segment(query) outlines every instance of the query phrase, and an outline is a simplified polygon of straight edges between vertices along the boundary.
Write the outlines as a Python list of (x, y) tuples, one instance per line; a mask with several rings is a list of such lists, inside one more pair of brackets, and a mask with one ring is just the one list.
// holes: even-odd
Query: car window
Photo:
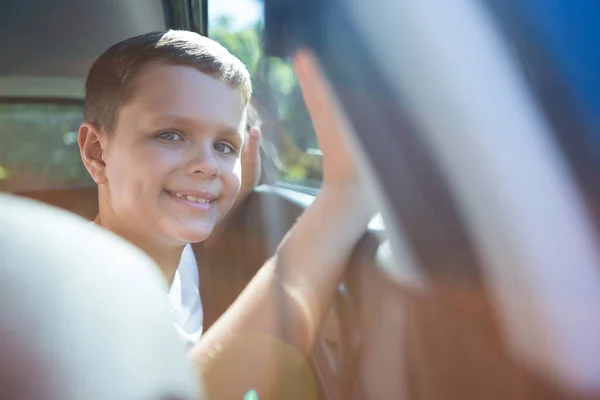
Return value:
[(64, 103), (55, 104), (49, 102), (39, 103), (10, 101), (10, 103), (0, 103), (0, 191), (15, 192), (92, 185), (92, 181), (81, 161), (77, 143), (77, 131), (82, 119), (82, 104)]
[(291, 185), (300, 188), (318, 188), (322, 180), (322, 160), (315, 133), (289, 60), (263, 56), (261, 43), (264, 26), (264, 7), (262, 1), (252, 0), (208, 0), (208, 35), (219, 42), (242, 61), (249, 68), (253, 85), (253, 97), (252, 104), (257, 110), (260, 119), (266, 155), (273, 162), (268, 164), (274, 168), (275, 180), (281, 184)]

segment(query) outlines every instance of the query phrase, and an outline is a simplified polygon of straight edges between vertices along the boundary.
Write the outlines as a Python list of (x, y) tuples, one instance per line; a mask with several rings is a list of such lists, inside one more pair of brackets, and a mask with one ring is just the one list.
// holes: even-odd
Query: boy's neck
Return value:
[(142, 250), (156, 262), (167, 281), (170, 287), (173, 281), (176, 272), (179, 265), (184, 246), (167, 246), (161, 245), (150, 240), (123, 226), (116, 221), (112, 221), (112, 218), (102, 218), (99, 213), (94, 221), (95, 224), (103, 227), (122, 237)]

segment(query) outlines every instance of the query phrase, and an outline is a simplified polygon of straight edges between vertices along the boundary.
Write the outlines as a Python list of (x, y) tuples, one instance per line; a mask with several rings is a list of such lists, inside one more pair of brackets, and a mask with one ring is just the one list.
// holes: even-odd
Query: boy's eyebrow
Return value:
[[(166, 122), (176, 124), (186, 125), (193, 126), (199, 126), (206, 125), (201, 121), (196, 119), (185, 117), (173, 115), (161, 115), (154, 118), (157, 121)], [(228, 136), (235, 136), (243, 134), (239, 129), (222, 124), (218, 129), (221, 134)]]
[(237, 136), (241, 134), (241, 132), (237, 129), (236, 129), (229, 127), (224, 127), (219, 130), (221, 134), (228, 136)]

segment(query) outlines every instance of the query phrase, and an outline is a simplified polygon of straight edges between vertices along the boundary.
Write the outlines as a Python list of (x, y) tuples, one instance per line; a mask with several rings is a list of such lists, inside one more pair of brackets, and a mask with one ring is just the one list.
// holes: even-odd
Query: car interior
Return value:
[[(411, 1), (385, 2), (297, 0), (100, 0), (84, 2), (73, 0), (27, 0), (0, 3), (0, 191), (43, 202), (91, 220), (98, 214), (97, 191), (79, 159), (76, 134), (81, 118), (85, 78), (92, 61), (110, 45), (131, 36), (155, 30), (188, 29), (217, 39), (240, 30), (236, 21), (258, 9), (262, 31), (260, 65), (263, 59), (284, 76), (288, 56), (302, 45), (314, 49), (351, 123), (357, 160), (369, 176), (371, 191), (364, 196), (381, 210), (357, 245), (309, 361), (317, 383), (318, 399), (551, 399), (600, 398), (600, 362), (585, 355), (600, 349), (600, 321), (594, 316), (600, 294), (597, 270), (598, 191), (596, 181), (598, 103), (593, 90), (593, 61), (557, 45), (559, 32), (548, 29), (553, 15), (566, 17), (561, 26), (568, 40), (582, 40), (573, 21), (583, 15), (557, 3), (547, 9), (533, 1), (458, 0), (455, 5)], [(297, 146), (306, 165), (316, 165), (307, 146), (290, 143), (276, 100), (295, 101), (290, 87), (287, 98), (257, 90), (253, 101), (262, 121), (266, 142), (261, 183), (237, 210), (211, 250), (196, 245), (205, 330), (225, 311), (271, 254), (319, 189), (308, 181), (285, 179), (272, 168), (294, 169), (273, 159), (272, 154), (288, 154), (287, 144)], [(577, 47), (591, 52), (600, 40)], [(226, 3), (233, 17), (222, 14)], [(600, 11), (590, 0), (589, 8)]]
[[(68, 157), (79, 158), (75, 134), (81, 119), (85, 77), (92, 61), (114, 42), (145, 32), (169, 29), (191, 29), (207, 34), (200, 2), (127, 0), (122, 2), (103, 1), (94, 3), (62, 1), (51, 4), (39, 1), (3, 5), (0, 14), (3, 21), (0, 42), (7, 46), (0, 68), (0, 107), (6, 115), (14, 111), (18, 118), (18, 106), (28, 111), (39, 109), (39, 121), (29, 121), (17, 126), (23, 132), (9, 132), (21, 136), (20, 142), (28, 141), (37, 153), (46, 145), (50, 149), (61, 146)], [(223, 313), (272, 253), (285, 234), (314, 196), (287, 187), (268, 185), (268, 162), (263, 162), (262, 180), (252, 196), (238, 209), (228, 228), (209, 255), (198, 247), (201, 288), (204, 312), (205, 330)], [(89, 220), (94, 219), (98, 211), (97, 189), (89, 177), (78, 175), (78, 179), (66, 179), (61, 182), (52, 181), (51, 170), (47, 176), (30, 176), (24, 171), (13, 179), (9, 176), (0, 184), (2, 190), (67, 210)], [(352, 335), (342, 337), (333, 312), (322, 342), (315, 351), (313, 367), (329, 382), (320, 386), (323, 395), (337, 389), (337, 365), (341, 363), (356, 370), (358, 360), (341, 360), (340, 346), (347, 347), (351, 355), (358, 344)], [(357, 311), (347, 307), (348, 292), (340, 290), (336, 311), (351, 315)], [(50, 125), (55, 131), (44, 132), (44, 121), (57, 117), (59, 123)], [(17, 145), (4, 142), (0, 152), (14, 152)], [(30, 163), (23, 168), (39, 169), (29, 173), (42, 175), (40, 164)], [(356, 373), (349, 370), (342, 373), (353, 379)], [(2, 163), (13, 167), (7, 154)], [(28, 132), (29, 124), (39, 125)], [(41, 164), (52, 163), (51, 159), (44, 159)], [(261, 119), (268, 121), (268, 114), (262, 114)], [(26, 153), (20, 157), (22, 163), (27, 157)], [(347, 332), (354, 327), (349, 326), (341, 331)], [(54, 105), (55, 109), (48, 109), (45, 105)], [(84, 174), (83, 166), (76, 165)], [(38, 138), (43, 135), (46, 144)]]

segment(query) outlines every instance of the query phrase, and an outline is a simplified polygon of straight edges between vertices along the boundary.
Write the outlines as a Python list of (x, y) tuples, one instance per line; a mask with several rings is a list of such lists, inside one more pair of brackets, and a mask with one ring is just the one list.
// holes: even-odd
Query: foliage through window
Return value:
[(77, 131), (82, 120), (82, 106), (78, 104), (22, 103), (0, 103), (0, 191), (16, 192), (34, 190), (60, 188), (94, 184), (81, 161), (77, 142)]
[(264, 28), (263, 19), (263, 6), (261, 1), (253, 0), (209, 0), (209, 36), (219, 42), (246, 65), (252, 75), (253, 93), (252, 104), (257, 110), (262, 123), (261, 130), (264, 140), (274, 148), (272, 157), (278, 160), (272, 164), (277, 167), (274, 179), (304, 186), (319, 187), (322, 179), (322, 161), (315, 134), (311, 121), (303, 101), (300, 89), (289, 61), (263, 56), (261, 42)]

